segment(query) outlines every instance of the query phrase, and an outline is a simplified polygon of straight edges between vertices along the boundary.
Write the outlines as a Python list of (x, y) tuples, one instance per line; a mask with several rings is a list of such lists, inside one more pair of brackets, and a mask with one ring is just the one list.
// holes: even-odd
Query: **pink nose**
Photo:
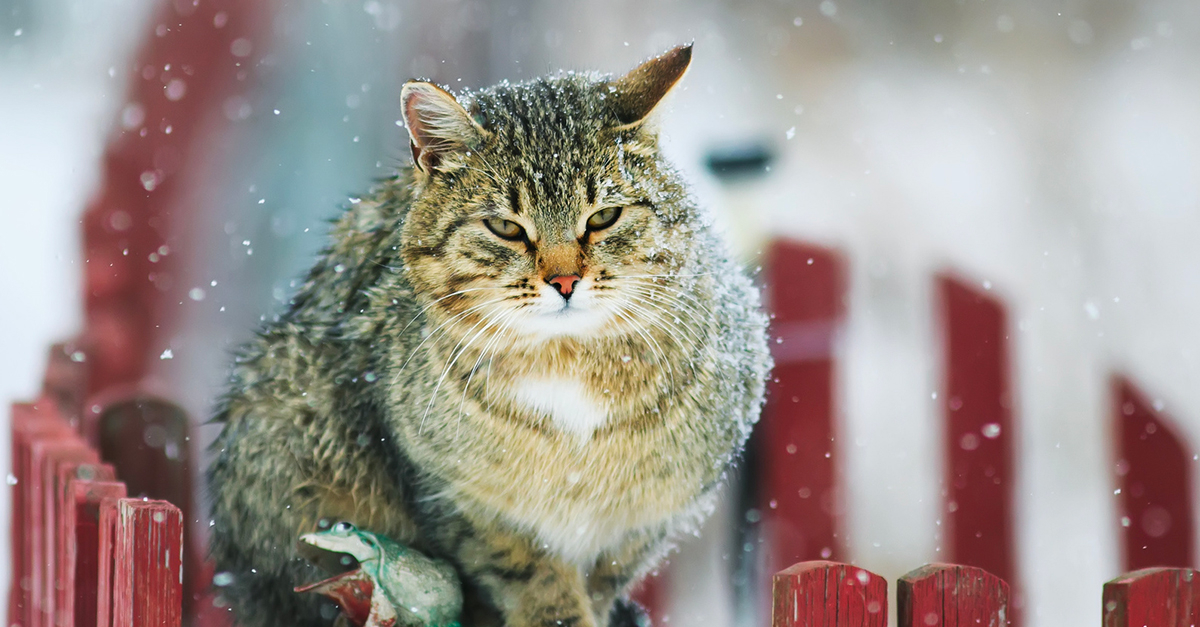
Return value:
[(564, 298), (569, 298), (573, 292), (576, 285), (580, 280), (579, 275), (560, 275), (547, 279), (547, 283), (552, 284)]

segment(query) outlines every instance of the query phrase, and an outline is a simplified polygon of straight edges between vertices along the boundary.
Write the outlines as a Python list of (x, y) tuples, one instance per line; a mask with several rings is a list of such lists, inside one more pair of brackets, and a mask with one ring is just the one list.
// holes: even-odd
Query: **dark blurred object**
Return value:
[(706, 158), (706, 165), (713, 174), (724, 182), (733, 182), (751, 179), (766, 174), (774, 158), (773, 153), (768, 146), (761, 142), (755, 142), (739, 145), (734, 145), (710, 150)]

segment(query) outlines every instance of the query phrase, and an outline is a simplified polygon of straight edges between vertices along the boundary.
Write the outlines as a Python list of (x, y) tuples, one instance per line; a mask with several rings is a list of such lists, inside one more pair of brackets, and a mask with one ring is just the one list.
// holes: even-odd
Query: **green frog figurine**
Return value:
[(316, 564), (327, 563), (330, 556), (340, 554), (342, 566), (352, 563), (345, 555), (357, 560), (359, 567), (320, 582), (295, 588), (297, 592), (316, 592), (334, 599), (342, 609), (344, 617), (351, 623), (365, 627), (458, 627), (463, 603), (460, 583), (453, 568), (446, 562), (432, 559), (380, 535), (359, 529), (347, 522), (340, 522), (325, 530), (300, 536), (301, 554)]

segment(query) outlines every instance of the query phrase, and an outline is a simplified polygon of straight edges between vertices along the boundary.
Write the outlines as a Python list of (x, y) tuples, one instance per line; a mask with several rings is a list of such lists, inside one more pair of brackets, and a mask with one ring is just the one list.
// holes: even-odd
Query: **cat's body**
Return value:
[(642, 121), (687, 66), (691, 49), (680, 48), (615, 81), (567, 75), (473, 93), (469, 113), (427, 83), (410, 84), (403, 95), (416, 165), (350, 208), (333, 229), (333, 243), (281, 320), (267, 327), (240, 357), (217, 418), (224, 424), (210, 478), (214, 504), (213, 554), (219, 569), (235, 575), (227, 591), (244, 626), (320, 624), (315, 601), (291, 594), (291, 587), (319, 576), (295, 556), (294, 540), (320, 524), (345, 520), (454, 563), (466, 587), (465, 625), (600, 627), (630, 613), (619, 597), (661, 557), (671, 537), (701, 521), (758, 414), (769, 361), (757, 293), (699, 214)]

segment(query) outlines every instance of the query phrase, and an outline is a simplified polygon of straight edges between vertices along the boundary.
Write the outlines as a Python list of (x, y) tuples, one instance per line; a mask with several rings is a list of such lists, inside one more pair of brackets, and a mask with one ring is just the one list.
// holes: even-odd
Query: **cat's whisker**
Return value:
[[(465, 404), (470, 386), (477, 371), (484, 358), (493, 345), (502, 337), (500, 333), (493, 333), (492, 337), (480, 352), (478, 359), (473, 366), (466, 382), (463, 388), (462, 400), (460, 402), (455, 438), (457, 440), (460, 430), (464, 413)], [(501, 314), (494, 322), (498, 324), (516, 315), (515, 309)]]
[[(525, 304), (519, 304), (510, 310), (511, 316), (505, 319), (502, 324), (500, 332), (505, 335), (512, 330), (511, 323), (516, 317), (518, 312), (522, 309), (528, 306)], [(492, 371), (490, 367), (484, 379), (484, 395), (485, 399), (491, 399), (491, 392), (490, 383)], [(489, 400), (489, 411), (491, 407)]]
[[(630, 285), (625, 287), (634, 294), (638, 294), (658, 303), (663, 303), (670, 306), (678, 308), (691, 323), (700, 323), (700, 326), (704, 326), (702, 314), (706, 314), (709, 317), (713, 317), (713, 312), (706, 308), (704, 312), (699, 311), (688, 303), (676, 297), (656, 291), (652, 288), (634, 285)], [(676, 314), (672, 310), (668, 313)], [(678, 314), (674, 316), (678, 319)]]
[(681, 314), (691, 322), (702, 323), (705, 316), (714, 317), (712, 311), (706, 308), (702, 311), (680, 297), (660, 291), (654, 286), (629, 283), (623, 286), (622, 290), (648, 299), (657, 303), (678, 309), (678, 312), (668, 310), (675, 318), (679, 318)]
[(498, 298), (475, 306), (453, 316), (442, 323), (427, 335), (417, 346), (413, 348), (409, 355), (394, 375), (392, 381), (392, 385), (396, 385), (400, 381), (400, 377), (412, 359), (426, 342), (435, 337), (445, 327), (458, 319), (462, 318), (483, 307), (503, 301), (503, 298)]
[[(648, 294), (640, 304), (630, 302), (626, 304), (631, 308), (639, 312), (653, 324), (662, 329), (682, 348), (688, 348), (676, 334), (675, 329), (666, 324), (664, 318), (668, 317), (673, 322), (684, 329), (698, 345), (703, 343), (702, 339), (691, 327), (683, 322), (675, 312), (654, 303)], [(650, 307), (662, 314), (657, 315), (645, 308)]]
[(631, 278), (681, 278), (709, 276), (715, 275), (715, 272), (706, 272), (702, 273), (671, 273), (655, 274), (633, 275), (623, 275), (619, 277), (620, 279)]
[[(693, 353), (695, 348), (700, 342), (698, 340), (694, 345), (690, 345), (683, 338), (679, 336), (675, 329), (666, 324), (657, 316), (640, 305), (633, 303), (626, 303), (626, 306), (641, 314), (644, 319), (648, 320), (651, 324), (660, 329), (666, 334), (667, 338), (673, 341), (679, 349), (683, 351), (688, 359), (689, 366), (694, 370), (694, 361), (688, 353)], [(656, 309), (663, 310), (656, 306)]]
[[(458, 348), (462, 344), (463, 340), (459, 340), (451, 351), (452, 358), (443, 371), (431, 396), (421, 420), (418, 429), (418, 433), (422, 432), (425, 421), (429, 414), (438, 396), (440, 389), (448, 374), (459, 359), (468, 350), (478, 337), (484, 333), (490, 325), (490, 321), (486, 314), (473, 326), (463, 335), (469, 334), (481, 325), (484, 325), (482, 329), (475, 333), (459, 351)], [(454, 354), (457, 349), (457, 354)]]
[(495, 287), (480, 287), (476, 288), (469, 288), (452, 292), (444, 296), (438, 298), (428, 304), (419, 311), (405, 326), (401, 331), (401, 335), (407, 330), (409, 326), (419, 318), (423, 314), (438, 303), (446, 299), (456, 296), (475, 291), (502, 289)]
[(622, 308), (623, 303), (608, 309), (614, 314), (627, 321), (636, 333), (637, 333), (647, 342), (647, 346), (653, 351), (668, 374), (671, 378), (671, 388), (675, 389), (675, 383), (673, 375), (673, 369), (670, 364), (660, 346), (629, 313)]
[(714, 314), (711, 308), (704, 304), (692, 294), (686, 291), (666, 285), (650, 282), (632, 280), (625, 283), (635, 285), (639, 285), (663, 289), (667, 290), (687, 299), (704, 310), (704, 312), (710, 316)]

